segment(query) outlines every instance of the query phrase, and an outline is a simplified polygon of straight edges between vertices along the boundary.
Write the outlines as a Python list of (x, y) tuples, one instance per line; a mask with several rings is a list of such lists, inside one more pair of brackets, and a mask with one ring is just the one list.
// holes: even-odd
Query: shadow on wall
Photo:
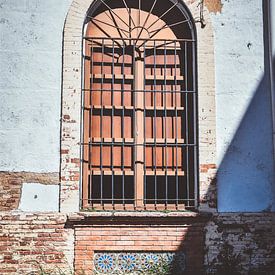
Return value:
[(218, 189), (218, 210), (221, 212), (248, 212), (271, 211), (275, 211), (275, 196), (273, 192), (274, 177), (273, 174), (272, 129), (270, 102), (270, 97), (268, 83), (268, 76), (265, 74), (253, 98), (241, 123), (219, 167), (217, 175)]
[[(217, 172), (218, 213), (201, 220), (204, 231), (204, 258), (200, 264), (205, 267), (202, 274), (273, 274), (275, 266), (274, 223), (275, 200), (274, 185), (274, 167), (272, 133), (272, 118), (270, 88), (270, 77), (268, 31), (266, 19), (267, 9), (267, 1), (263, 1), (264, 39), (264, 74), (245, 113), (223, 158)], [(186, 254), (186, 269), (185, 274), (194, 274), (189, 263), (193, 255), (192, 244), (190, 249), (189, 243), (196, 245), (197, 238), (192, 232), (198, 229), (191, 223), (179, 249)], [(172, 274), (183, 274), (177, 271), (178, 267), (177, 259), (175, 258), (172, 265)], [(275, 66), (275, 58), (272, 65)], [(212, 191), (208, 190), (209, 196)]]
[(267, 1), (263, 1), (264, 41), (264, 75), (256, 90), (247, 110), (228, 148), (218, 169), (217, 177), (218, 181), (218, 208), (219, 212), (246, 212), (275, 211), (274, 176), (273, 150), (272, 137), (272, 116), (271, 107), (270, 84), (269, 51), (269, 45), (267, 15)]

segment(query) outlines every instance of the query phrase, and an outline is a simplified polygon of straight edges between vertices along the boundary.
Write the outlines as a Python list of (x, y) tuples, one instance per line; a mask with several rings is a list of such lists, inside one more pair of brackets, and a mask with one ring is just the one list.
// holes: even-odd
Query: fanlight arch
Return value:
[(83, 119), (83, 171), (82, 206), (99, 209), (126, 210), (161, 210), (168, 209), (179, 210), (197, 207), (197, 125), (196, 64), (196, 42), (194, 25), (185, 7), (180, 1), (146, 0), (123, 0), (119, 1), (99, 0), (93, 3), (86, 16), (84, 32)]

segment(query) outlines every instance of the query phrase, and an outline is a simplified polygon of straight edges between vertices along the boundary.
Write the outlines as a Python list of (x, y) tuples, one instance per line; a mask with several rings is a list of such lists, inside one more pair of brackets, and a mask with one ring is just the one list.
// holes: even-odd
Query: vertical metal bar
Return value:
[[(100, 91), (101, 100), (100, 121), (100, 136), (101, 140), (100, 145), (100, 184), (101, 200), (101, 204), (103, 207), (103, 160), (102, 162), (103, 148), (102, 142), (103, 138), (103, 81), (104, 81), (102, 76), (101, 81), (101, 93)], [(103, 73), (104, 55), (104, 38), (102, 38), (102, 42), (101, 57), (101, 74), (103, 77)]]
[(140, 24), (138, 24), (140, 27), (141, 19), (141, 0), (139, 0), (139, 22), (138, 23)]
[[(143, 97), (143, 107), (144, 105), (143, 115), (144, 123), (143, 121), (144, 126), (144, 130), (143, 137), (144, 137), (143, 142), (143, 151), (144, 169), (144, 199), (143, 197), (145, 208), (146, 206), (146, 202), (147, 194), (146, 190), (147, 186), (146, 175), (146, 93), (145, 89), (146, 81), (144, 78), (143, 84), (143, 91), (140, 91), (144, 94)], [(143, 55), (144, 60), (143, 73), (144, 77), (146, 76), (146, 42), (145, 40), (144, 47), (144, 57)]]
[(124, 129), (125, 111), (124, 101), (125, 83), (125, 43), (123, 43), (123, 47), (122, 52), (123, 50), (122, 57), (122, 77), (123, 75), (122, 84), (121, 94), (122, 106), (122, 134), (121, 132), (122, 140), (122, 157), (121, 161), (122, 167), (122, 189), (123, 205), (125, 208), (125, 173), (124, 168), (125, 170), (124, 159), (124, 140), (125, 142)]
[(112, 174), (111, 173), (112, 180), (111, 178), (112, 186), (112, 204), (114, 208), (114, 166), (114, 143), (114, 72), (114, 39), (112, 39), (112, 65), (111, 72), (112, 76), (111, 91), (111, 107), (112, 105), (111, 112), (111, 168)]
[[(92, 98), (93, 76), (93, 39), (92, 41), (92, 45), (90, 48), (90, 89), (89, 91), (90, 95), (89, 118), (89, 136), (90, 138), (91, 136), (92, 128), (93, 110), (92, 106), (93, 106), (92, 102)], [(92, 143), (91, 145), (89, 141), (89, 153), (88, 159), (89, 173), (89, 189), (90, 191), (88, 199), (88, 204), (92, 202), (91, 200), (92, 198), (92, 170), (91, 155)], [(89, 140), (90, 142), (91, 140), (89, 137)]]
[[(137, 176), (136, 171), (136, 140), (135, 142), (136, 138), (136, 93), (135, 89), (134, 84), (133, 82), (132, 85), (132, 95), (131, 95), (133, 99), (133, 131), (132, 135), (134, 139), (133, 154), (133, 160), (132, 160), (134, 172), (134, 190), (138, 189), (137, 188), (135, 184), (136, 184), (136, 180), (135, 180)], [(131, 51), (132, 51), (132, 65), (133, 75), (134, 75), (135, 59), (135, 47), (134, 43), (133, 43)], [(137, 201), (136, 192), (135, 190), (134, 201), (134, 205), (137, 205)], [(134, 76), (134, 81), (134, 82), (136, 81)]]
[(163, 92), (164, 98), (164, 131), (165, 149), (165, 200), (165, 204), (167, 208), (168, 200), (168, 179), (167, 172), (168, 168), (167, 161), (168, 156), (167, 151), (167, 75), (166, 77), (167, 62), (166, 58), (167, 56), (166, 41), (164, 41), (164, 94)]
[(156, 42), (154, 39), (154, 71), (154, 92), (153, 90), (154, 98), (154, 131), (153, 135), (154, 139), (154, 147), (153, 145), (154, 153), (154, 190), (155, 206), (156, 208), (157, 202), (157, 174), (156, 176), (157, 171), (157, 167), (156, 150), (157, 150), (156, 145), (156, 136), (157, 132), (156, 121)]
[(193, 206), (197, 207), (198, 205), (198, 172), (197, 174), (198, 169), (197, 164), (198, 166), (198, 162), (197, 158), (198, 154), (197, 149), (198, 151), (197, 142), (198, 135), (197, 130), (197, 96), (196, 77), (196, 42), (192, 40), (192, 68), (193, 92), (192, 94), (193, 98), (193, 115), (194, 119), (193, 123), (194, 127), (194, 134), (193, 132), (194, 140), (194, 153), (193, 151), (194, 157), (194, 184), (194, 201), (195, 205)]
[(189, 110), (188, 101), (188, 92), (187, 94), (188, 88), (188, 67), (187, 56), (187, 52), (188, 46), (187, 48), (187, 43), (185, 40), (184, 45), (184, 61), (185, 67), (184, 65), (185, 75), (184, 73), (185, 79), (184, 77), (185, 81), (185, 125), (186, 149), (186, 170), (187, 198), (187, 206), (190, 206), (190, 202), (189, 185), (190, 184), (189, 177), (189, 132), (189, 119), (188, 114)]
[[(177, 106), (178, 102), (177, 101), (177, 51), (176, 49), (177, 43), (175, 40), (174, 45), (174, 63), (175, 67), (174, 70), (175, 78), (174, 76), (175, 81), (174, 85), (175, 91), (175, 96), (174, 94), (175, 102), (175, 134), (176, 152), (176, 174), (175, 172), (176, 178), (176, 206), (178, 207), (179, 200), (178, 202), (179, 194), (179, 189), (178, 170), (178, 121)], [(174, 162), (174, 158), (173, 156), (173, 160)], [(181, 102), (180, 103), (181, 105)]]

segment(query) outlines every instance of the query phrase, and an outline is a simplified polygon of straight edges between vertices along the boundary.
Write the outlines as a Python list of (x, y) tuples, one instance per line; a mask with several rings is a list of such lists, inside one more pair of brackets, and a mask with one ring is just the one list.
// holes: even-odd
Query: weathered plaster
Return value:
[(274, 184), (273, 170), (271, 116), (268, 79), (265, 73), (264, 62), (264, 47), (263, 18), (262, 1), (258, 0), (230, 1), (224, 0), (221, 14), (211, 15), (215, 37), (216, 80), (217, 124), (217, 145), (219, 165), (218, 170), (218, 205), (219, 211), (257, 211), (270, 210), (272, 206), (272, 184)]
[(44, 212), (53, 211), (57, 212), (59, 208), (59, 185), (45, 185), (37, 183), (23, 183), (21, 197), (19, 205), (18, 210), (25, 211)]
[[(46, 185), (59, 185), (59, 173), (41, 173), (19, 172), (0, 172), (0, 211), (5, 211), (18, 209), (19, 202), (21, 198), (22, 188), (23, 183), (30, 183), (34, 182)], [(37, 209), (33, 208), (33, 212)]]
[(1, 75), (0, 82), (0, 171), (9, 171), (55, 172), (59, 170), (59, 158), (60, 120), (61, 86), (62, 50), (62, 34), (64, 22), (70, 0), (49, 0), (45, 1), (39, 0), (0, 0), (0, 71)]

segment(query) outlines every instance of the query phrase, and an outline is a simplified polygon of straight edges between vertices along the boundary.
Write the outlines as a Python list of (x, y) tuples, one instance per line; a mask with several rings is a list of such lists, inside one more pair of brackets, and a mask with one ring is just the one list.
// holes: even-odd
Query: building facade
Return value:
[(56, 274), (73, 272), (88, 274), (192, 274), (256, 273), (273, 274), (275, 266), (275, 203), (273, 121), (273, 29), (271, 1), (249, 0), (245, 1), (155, 0), (76, 0), (42, 1), (38, 0), (10, 1), (1, 0), (0, 4), (1, 12), (1, 53), (0, 205), (1, 243), (0, 274), (42, 274), (41, 270)]

